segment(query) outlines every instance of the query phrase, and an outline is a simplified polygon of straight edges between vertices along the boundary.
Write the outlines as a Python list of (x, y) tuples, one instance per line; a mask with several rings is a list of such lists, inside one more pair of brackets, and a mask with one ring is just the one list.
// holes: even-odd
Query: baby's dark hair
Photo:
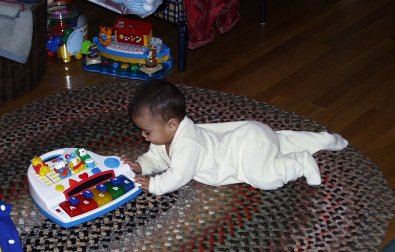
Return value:
[(181, 91), (174, 85), (168, 81), (163, 79), (161, 80), (155, 80), (149, 81), (139, 85), (137, 88), (135, 95), (129, 105), (129, 117), (134, 118), (140, 115), (146, 109), (150, 115), (150, 116), (155, 117), (162, 119), (166, 122), (173, 118), (177, 118), (180, 122), (184, 118), (186, 114), (186, 110), (185, 97)]

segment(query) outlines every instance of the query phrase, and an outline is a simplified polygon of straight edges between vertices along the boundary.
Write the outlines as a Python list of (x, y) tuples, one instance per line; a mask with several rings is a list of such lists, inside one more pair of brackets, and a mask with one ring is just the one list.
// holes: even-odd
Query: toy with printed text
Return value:
[(128, 165), (123, 164), (118, 156), (102, 156), (82, 148), (65, 148), (52, 151), (39, 156), (33, 157), (32, 162), (28, 169), (28, 176), (30, 193), (35, 203), (43, 214), (56, 223), (64, 227), (71, 227), (98, 217), (122, 205), (131, 200), (140, 194), (141, 190), (135, 185), (133, 180), (135, 175)]
[(145, 21), (137, 20), (133, 20), (125, 18), (117, 18), (112, 28), (108, 27), (100, 27), (99, 35), (93, 38), (92, 45), (96, 46), (99, 53), (93, 56), (88, 45), (83, 46), (82, 52), (86, 55), (83, 61), (83, 69), (92, 72), (97, 72), (109, 75), (143, 80), (158, 79), (162, 78), (173, 66), (173, 60), (170, 55), (170, 48), (165, 45), (160, 38), (153, 37), (152, 32), (152, 23)]

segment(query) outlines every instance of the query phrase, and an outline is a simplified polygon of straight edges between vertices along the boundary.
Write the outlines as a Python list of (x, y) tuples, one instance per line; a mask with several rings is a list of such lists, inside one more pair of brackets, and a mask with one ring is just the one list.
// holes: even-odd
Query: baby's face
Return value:
[(146, 114), (137, 117), (132, 119), (137, 127), (141, 130), (141, 133), (145, 140), (151, 143), (159, 145), (165, 145), (170, 144), (175, 134), (175, 130), (169, 126), (168, 122), (163, 121), (158, 118), (153, 118)]

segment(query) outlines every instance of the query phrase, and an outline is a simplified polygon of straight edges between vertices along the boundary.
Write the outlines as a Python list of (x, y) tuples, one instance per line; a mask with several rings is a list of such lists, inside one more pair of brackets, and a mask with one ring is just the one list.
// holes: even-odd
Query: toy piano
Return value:
[(49, 152), (40, 156), (33, 157), (31, 164), (28, 169), (28, 176), (30, 191), (32, 197), (35, 203), (43, 214), (56, 223), (64, 227), (71, 227), (88, 221), (104, 214), (124, 204), (139, 195), (142, 191), (133, 183), (134, 172), (116, 156), (102, 156), (82, 148), (64, 148)]

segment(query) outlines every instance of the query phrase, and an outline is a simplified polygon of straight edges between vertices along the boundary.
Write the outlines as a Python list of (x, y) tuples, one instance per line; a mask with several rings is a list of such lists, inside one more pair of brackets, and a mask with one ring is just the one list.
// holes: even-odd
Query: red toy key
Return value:
[(87, 212), (92, 210), (98, 207), (96, 202), (91, 198), (87, 198), (82, 195), (77, 195), (79, 196), (75, 196), (80, 200), (79, 206), (82, 208), (83, 212)]
[(78, 205), (74, 206), (68, 201), (65, 201), (59, 204), (59, 206), (71, 217), (73, 217), (82, 214), (83, 212), (82, 208)]

